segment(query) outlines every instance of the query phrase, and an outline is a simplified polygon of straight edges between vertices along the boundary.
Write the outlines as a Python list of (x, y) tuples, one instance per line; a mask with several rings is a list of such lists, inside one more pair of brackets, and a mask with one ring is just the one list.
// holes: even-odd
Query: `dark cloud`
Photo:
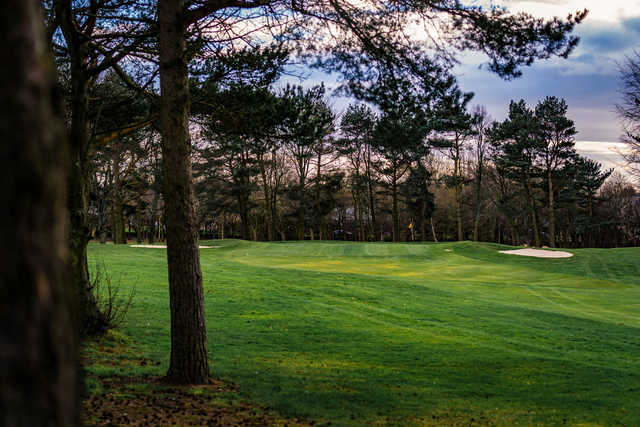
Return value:
[(502, 120), (507, 114), (509, 101), (523, 99), (533, 106), (546, 96), (557, 96), (565, 99), (569, 106), (569, 115), (576, 123), (580, 139), (596, 141), (617, 141), (622, 132), (614, 112), (615, 104), (618, 99), (618, 82), (615, 76), (601, 74), (572, 76), (564, 73), (562, 69), (535, 66), (526, 70), (522, 78), (510, 82), (506, 82), (488, 73), (465, 73), (465, 67), (461, 67), (460, 84), (464, 90), (474, 92), (475, 96), (471, 103), (485, 104), (494, 118)]
[(576, 32), (581, 38), (581, 50), (585, 50), (591, 52), (599, 52), (604, 55), (608, 55), (630, 49), (638, 45), (640, 30), (640, 17), (624, 19), (619, 24), (608, 23), (606, 24), (597, 22), (591, 23), (588, 22), (579, 27)]

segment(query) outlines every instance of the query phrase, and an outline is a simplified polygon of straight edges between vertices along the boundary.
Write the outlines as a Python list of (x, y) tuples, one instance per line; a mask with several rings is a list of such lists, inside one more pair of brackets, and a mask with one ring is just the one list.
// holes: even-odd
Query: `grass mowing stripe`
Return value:
[[(463, 243), (425, 244), (367, 244), (332, 242), (262, 243), (221, 241), (203, 243), (223, 248), (201, 252), (209, 342), (214, 374), (236, 382), (245, 396), (287, 414), (343, 425), (361, 425), (377, 423), (467, 425), (474, 423), (499, 425), (640, 424), (640, 342), (634, 310), (640, 302), (638, 268), (639, 250), (578, 250), (573, 260), (532, 260), (498, 255), (499, 245)], [(166, 369), (169, 350), (168, 296), (165, 251), (93, 245), (89, 248), (92, 261), (101, 258), (114, 276), (123, 275), (125, 290), (137, 279), (136, 301), (124, 329), (142, 354), (161, 365), (143, 368), (160, 376)]]

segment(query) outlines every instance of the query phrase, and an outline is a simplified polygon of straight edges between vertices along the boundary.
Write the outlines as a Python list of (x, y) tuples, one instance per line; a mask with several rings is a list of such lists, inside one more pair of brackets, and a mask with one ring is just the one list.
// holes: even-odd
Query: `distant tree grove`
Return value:
[[(560, 247), (608, 247), (640, 244), (640, 204), (638, 192), (627, 176), (603, 168), (598, 162), (581, 156), (575, 149), (576, 126), (567, 117), (568, 106), (564, 100), (551, 96), (530, 107), (523, 101), (512, 101), (505, 121), (492, 121), (483, 107), (468, 108), (471, 94), (454, 94), (437, 105), (398, 103), (392, 108), (358, 101), (338, 112), (331, 108), (324, 87), (274, 87), (274, 80), (238, 81), (228, 85), (214, 84), (208, 75), (192, 92), (197, 103), (192, 110), (194, 179), (197, 220), (201, 240), (235, 238), (259, 241), (290, 240), (423, 241), (469, 240), (520, 245)], [(95, 238), (103, 242), (108, 234), (118, 243), (125, 243), (124, 228), (131, 240), (153, 242), (164, 238), (163, 200), (158, 169), (158, 133), (151, 128), (130, 133), (104, 150), (97, 150), (90, 215)]]

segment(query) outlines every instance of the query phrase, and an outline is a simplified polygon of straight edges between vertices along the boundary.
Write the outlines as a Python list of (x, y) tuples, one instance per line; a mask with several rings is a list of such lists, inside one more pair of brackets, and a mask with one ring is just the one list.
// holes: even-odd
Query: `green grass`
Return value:
[[(236, 383), (244, 397), (288, 415), (339, 425), (383, 423), (413, 424), (582, 425), (640, 425), (640, 249), (576, 250), (570, 259), (538, 259), (499, 254), (503, 246), (488, 244), (372, 244), (324, 242), (253, 243), (227, 240), (208, 243), (224, 247), (200, 250), (204, 281), (208, 340), (213, 375)], [(154, 362), (130, 374), (164, 374), (169, 356), (169, 307), (165, 250), (93, 244), (88, 248), (91, 262), (104, 262), (115, 280), (136, 288), (136, 296), (123, 329), (140, 353)], [(89, 368), (109, 376), (109, 365)]]

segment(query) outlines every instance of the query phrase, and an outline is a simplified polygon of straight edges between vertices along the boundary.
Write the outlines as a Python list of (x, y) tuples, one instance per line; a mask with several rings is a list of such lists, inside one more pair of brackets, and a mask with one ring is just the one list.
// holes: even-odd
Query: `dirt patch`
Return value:
[(250, 404), (237, 399), (237, 391), (235, 386), (213, 379), (210, 384), (198, 386), (170, 386), (162, 384), (159, 379), (148, 377), (108, 377), (99, 379), (101, 392), (87, 398), (84, 402), (84, 423), (89, 426), (108, 425), (138, 425), (243, 426), (308, 426), (314, 424), (294, 419), (287, 419), (266, 408)]
[[(195, 386), (183, 386), (169, 385), (162, 382), (162, 378), (138, 373), (141, 368), (157, 366), (161, 363), (142, 356), (132, 346), (131, 339), (118, 332), (109, 331), (103, 339), (85, 344), (83, 351), (83, 365), (89, 370), (85, 370), (86, 396), (83, 402), (83, 424), (90, 426), (117, 425), (148, 426), (162, 425), (197, 426), (313, 426), (314, 422), (285, 417), (271, 409), (245, 401), (240, 395), (236, 385), (216, 379), (211, 379), (208, 384)], [(117, 373), (117, 375), (96, 374), (91, 371)], [(130, 376), (121, 374), (137, 370), (138, 374)]]
[(503, 251), (499, 251), (500, 253), (507, 254), (517, 255), (521, 256), (525, 256), (541, 258), (568, 258), (573, 256), (573, 254), (568, 252), (562, 251), (543, 250), (537, 249), (522, 249)]

